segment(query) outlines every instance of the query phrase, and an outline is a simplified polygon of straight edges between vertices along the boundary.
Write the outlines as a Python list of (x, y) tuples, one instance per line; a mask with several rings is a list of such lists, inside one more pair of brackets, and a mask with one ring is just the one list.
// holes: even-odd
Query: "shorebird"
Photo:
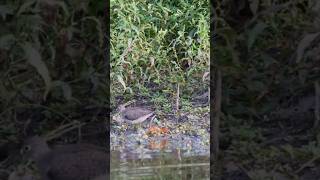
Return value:
[(76, 144), (62, 145), (56, 146), (51, 149), (46, 142), (45, 138), (37, 136), (26, 139), (22, 151), (24, 157), (35, 162), (42, 180), (92, 180), (101, 176), (105, 175), (108, 167), (107, 162), (107, 155), (106, 151), (102, 148), (94, 145), (86, 144)]
[(154, 112), (148, 109), (141, 107), (128, 107), (128, 108), (125, 106), (129, 104), (127, 102), (126, 104), (120, 105), (119, 108), (119, 112), (118, 114), (114, 116), (114, 120), (121, 123), (126, 122), (124, 123), (133, 124), (139, 124), (143, 122), (149, 118), (150, 117), (154, 115)]

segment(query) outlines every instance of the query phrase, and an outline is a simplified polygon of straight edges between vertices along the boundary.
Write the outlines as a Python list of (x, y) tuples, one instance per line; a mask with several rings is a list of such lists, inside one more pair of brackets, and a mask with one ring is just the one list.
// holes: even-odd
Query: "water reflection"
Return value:
[(209, 145), (203, 144), (203, 139), (200, 137), (180, 136), (182, 135), (177, 136), (156, 138), (149, 138), (148, 140), (140, 141), (135, 138), (136, 136), (131, 134), (127, 134), (123, 141), (118, 141), (112, 140), (111, 161), (111, 179), (121, 180), (122, 179), (144, 180), (159, 179), (199, 180), (204, 179), (209, 179)]
[[(113, 150), (112, 154), (111, 171), (111, 179), (174, 179), (188, 179), (192, 180), (193, 179), (197, 180), (204, 179), (209, 179), (209, 160), (208, 156), (196, 156), (187, 158), (183, 158), (179, 160), (175, 158), (170, 158), (173, 156), (169, 153), (161, 153), (161, 156), (145, 159), (123, 159), (119, 162), (119, 152)], [(151, 155), (148, 157), (152, 157)]]

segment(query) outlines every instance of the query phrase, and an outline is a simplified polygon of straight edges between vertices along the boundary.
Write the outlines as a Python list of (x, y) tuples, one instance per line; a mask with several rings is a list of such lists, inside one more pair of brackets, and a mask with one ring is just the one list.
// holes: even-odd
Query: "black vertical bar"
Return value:
[(216, 6), (216, 1), (214, 0), (210, 0), (210, 175), (211, 179), (214, 177), (215, 169), (214, 163), (216, 154), (214, 154), (214, 147), (215, 149), (214, 143), (216, 143), (212, 140), (214, 140), (213, 134), (214, 135), (213, 129), (215, 128), (213, 126), (214, 122), (214, 113), (213, 115), (214, 109), (214, 105), (215, 97), (214, 99), (215, 94), (214, 85), (215, 64), (213, 55), (214, 53), (214, 49), (215, 29), (215, 13), (214, 9)]
[(110, 122), (111, 118), (110, 110), (111, 112), (110, 103), (110, 84), (111, 86), (110, 79), (110, 33), (110, 0), (107, 0), (106, 3), (105, 14), (104, 12), (105, 26), (104, 47), (104, 59), (106, 62), (106, 75), (107, 73), (106, 80), (107, 86), (105, 87), (108, 87), (107, 94), (108, 94), (107, 99), (108, 105), (107, 103), (108, 115), (106, 122), (106, 132), (107, 154), (108, 154), (107, 159), (108, 166), (107, 171), (107, 179), (110, 179), (110, 133)]

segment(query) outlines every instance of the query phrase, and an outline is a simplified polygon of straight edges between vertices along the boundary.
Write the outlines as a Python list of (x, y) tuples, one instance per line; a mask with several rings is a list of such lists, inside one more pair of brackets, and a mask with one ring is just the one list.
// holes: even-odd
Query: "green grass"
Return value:
[(0, 4), (1, 14), (0, 21), (1, 25), (0, 34), (0, 124), (8, 127), (7, 130), (0, 129), (0, 137), (5, 139), (20, 136), (22, 132), (20, 122), (26, 123), (29, 118), (33, 120), (37, 117), (41, 118), (41, 122), (31, 130), (41, 134), (58, 127), (60, 122), (68, 123), (76, 119), (80, 121), (87, 121), (88, 119), (81, 109), (89, 106), (94, 107), (102, 107), (108, 104), (107, 97), (108, 96), (105, 70), (106, 64), (103, 59), (103, 35), (105, 31), (103, 22), (101, 1), (93, 0), (83, 1), (81, 5), (76, 1), (58, 1), (52, 5), (46, 1), (26, 0), (28, 1), (14, 0)]
[(188, 86), (192, 85), (188, 79), (200, 79), (204, 72), (208, 71), (209, 63), (209, 1), (198, 1), (192, 0), (176, 1), (131, 0), (127, 1), (117, 0), (111, 0), (111, 58), (111, 68), (112, 92), (114, 96), (121, 95), (125, 93), (134, 94), (140, 94), (140, 90), (146, 91), (141, 87), (159, 86), (165, 89), (174, 89), (176, 83)]

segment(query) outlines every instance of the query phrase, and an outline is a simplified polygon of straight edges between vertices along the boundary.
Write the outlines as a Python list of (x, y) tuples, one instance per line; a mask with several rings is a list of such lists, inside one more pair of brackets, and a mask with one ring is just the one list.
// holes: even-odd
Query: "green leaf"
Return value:
[(290, 158), (294, 158), (294, 150), (292, 146), (288, 144), (286, 145), (285, 145), (281, 148), (290, 155)]
[(30, 42), (28, 42), (23, 45), (22, 46), (23, 49), (25, 54), (25, 57), (30, 65), (34, 67), (40, 75), (44, 81), (46, 86), (44, 95), (44, 99), (46, 99), (46, 97), (50, 90), (52, 84), (51, 77), (50, 77), (48, 69), (46, 65), (42, 60), (42, 58), (40, 52), (36, 49), (34, 47)]
[(66, 100), (71, 100), (72, 96), (72, 90), (69, 84), (65, 82), (61, 81), (53, 81), (52, 83), (52, 87), (61, 87), (61, 88), (63, 92), (63, 94)]
[(250, 8), (254, 15), (256, 15), (259, 7), (260, 2), (258, 1), (260, 0), (251, 0), (250, 3)]
[(81, 20), (91, 20), (95, 22), (96, 23), (96, 27), (98, 38), (99, 46), (102, 47), (103, 45), (103, 35), (102, 26), (100, 20), (95, 17), (91, 16), (92, 17), (86, 17)]
[(36, 4), (36, 0), (31, 0), (27, 1), (23, 4), (22, 4), (17, 13), (18, 16), (25, 12), (33, 5), (34, 5), (35, 2)]
[(0, 49), (4, 49), (6, 50), (10, 49), (11, 45), (13, 45), (16, 39), (14, 35), (12, 34), (6, 34), (8, 35), (4, 35), (0, 37)]
[(265, 23), (261, 22), (260, 22), (256, 24), (254, 28), (250, 30), (248, 34), (249, 34), (248, 41), (248, 50), (252, 50), (251, 49), (255, 42), (258, 36), (263, 33), (264, 29), (268, 27)]
[(118, 80), (121, 84), (126, 91), (127, 86), (126, 88), (126, 83), (124, 81), (122, 76), (118, 75), (117, 78)]
[(300, 42), (297, 49), (297, 57), (296, 61), (297, 63), (301, 61), (302, 57), (304, 54), (305, 49), (309, 47), (312, 42), (320, 35), (319, 31), (318, 33), (312, 33), (305, 35), (303, 39)]
[(50, 0), (41, 0), (40, 2), (41, 4), (45, 4), (47, 6), (56, 7), (54, 6), (62, 8), (63, 12), (64, 12), (66, 17), (69, 17), (70, 14), (66, 3), (63, 1), (58, 1), (54, 0), (56, 1)]

